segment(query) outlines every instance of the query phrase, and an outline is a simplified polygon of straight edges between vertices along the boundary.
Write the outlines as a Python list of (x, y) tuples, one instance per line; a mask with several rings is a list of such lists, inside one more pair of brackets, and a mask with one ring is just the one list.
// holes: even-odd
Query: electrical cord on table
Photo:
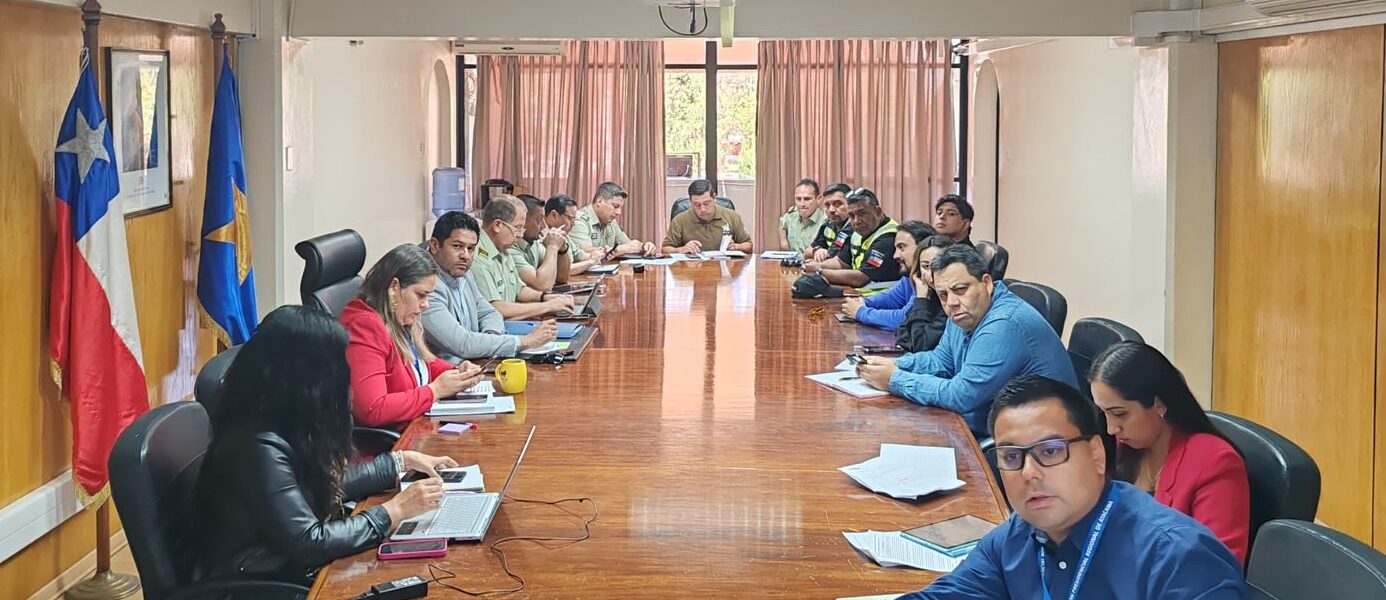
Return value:
[[(512, 588), (481, 591), (470, 591), (445, 582), (458, 576), (454, 573), (432, 562), (427, 565), (432, 583), (471, 596), (482, 596), (517, 592), (525, 589), (525, 582), (523, 578), (511, 570), (506, 554), (499, 546), (505, 543), (515, 541), (531, 541), (547, 548), (557, 548), (582, 542), (591, 538), (591, 525), (597, 520), (598, 512), (595, 500), (589, 497), (575, 498), (566, 498), (552, 501), (525, 499), (509, 496), (505, 497), (512, 502), (542, 504), (556, 507), (584, 521), (584, 534), (579, 537), (511, 536), (494, 541), (489, 546), (490, 550), (499, 556), (506, 575), (519, 584)], [(561, 506), (564, 502), (592, 503), (592, 512), (590, 517)], [(550, 546), (543, 542), (566, 542), (566, 545)], [(447, 574), (439, 577), (438, 572)]]

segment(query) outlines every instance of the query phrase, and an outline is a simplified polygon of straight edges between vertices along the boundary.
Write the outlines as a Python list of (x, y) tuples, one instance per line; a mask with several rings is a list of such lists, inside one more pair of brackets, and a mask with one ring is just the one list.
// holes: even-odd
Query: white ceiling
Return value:
[[(759, 38), (846, 38), (1049, 36), (1102, 36), (1130, 34), (1131, 13), (1140, 10), (1158, 10), (1201, 1), (1177, 0), (739, 0), (735, 13), (735, 36)], [(640, 0), (292, 0), (291, 36), (418, 37), (497, 39), (663, 38), (674, 36), (661, 23), (655, 8)], [(688, 13), (665, 9), (670, 24), (682, 29), (688, 27)], [(711, 22), (704, 36), (711, 38), (720, 36), (717, 9), (710, 9)]]

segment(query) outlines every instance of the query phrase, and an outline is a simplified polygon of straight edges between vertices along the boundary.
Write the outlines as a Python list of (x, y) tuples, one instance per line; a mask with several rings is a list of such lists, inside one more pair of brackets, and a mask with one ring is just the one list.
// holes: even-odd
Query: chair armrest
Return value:
[(370, 455), (377, 454), (391, 450), (401, 437), (400, 433), (392, 430), (367, 427), (355, 426), (352, 433), (355, 447), (363, 454)]
[(310, 590), (303, 586), (283, 582), (250, 580), (227, 580), (201, 583), (177, 590), (167, 600), (195, 600), (220, 599), (229, 596), (235, 598), (250, 598), (272, 600), (305, 598)]

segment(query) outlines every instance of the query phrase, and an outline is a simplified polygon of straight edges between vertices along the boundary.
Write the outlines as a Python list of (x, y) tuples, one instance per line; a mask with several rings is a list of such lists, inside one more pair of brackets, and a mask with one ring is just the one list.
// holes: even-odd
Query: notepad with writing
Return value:
[(858, 398), (871, 398), (888, 396), (889, 392), (876, 389), (870, 386), (856, 374), (855, 370), (850, 371), (835, 371), (828, 373), (810, 375), (806, 377), (813, 381)]

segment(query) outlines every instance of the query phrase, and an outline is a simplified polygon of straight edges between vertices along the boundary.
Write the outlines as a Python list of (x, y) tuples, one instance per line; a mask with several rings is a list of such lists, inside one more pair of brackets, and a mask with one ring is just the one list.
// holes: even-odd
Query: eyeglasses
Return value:
[(996, 460), (997, 467), (1004, 471), (1017, 471), (1023, 469), (1026, 456), (1032, 457), (1041, 467), (1053, 467), (1067, 462), (1070, 457), (1069, 446), (1074, 443), (1091, 439), (1094, 435), (1085, 435), (1072, 438), (1045, 440), (1029, 446), (997, 446), (990, 450)]
[(509, 228), (513, 235), (519, 236), (524, 233), (524, 227), (518, 227), (511, 224), (507, 222), (502, 220), (497, 220), (508, 228)]

